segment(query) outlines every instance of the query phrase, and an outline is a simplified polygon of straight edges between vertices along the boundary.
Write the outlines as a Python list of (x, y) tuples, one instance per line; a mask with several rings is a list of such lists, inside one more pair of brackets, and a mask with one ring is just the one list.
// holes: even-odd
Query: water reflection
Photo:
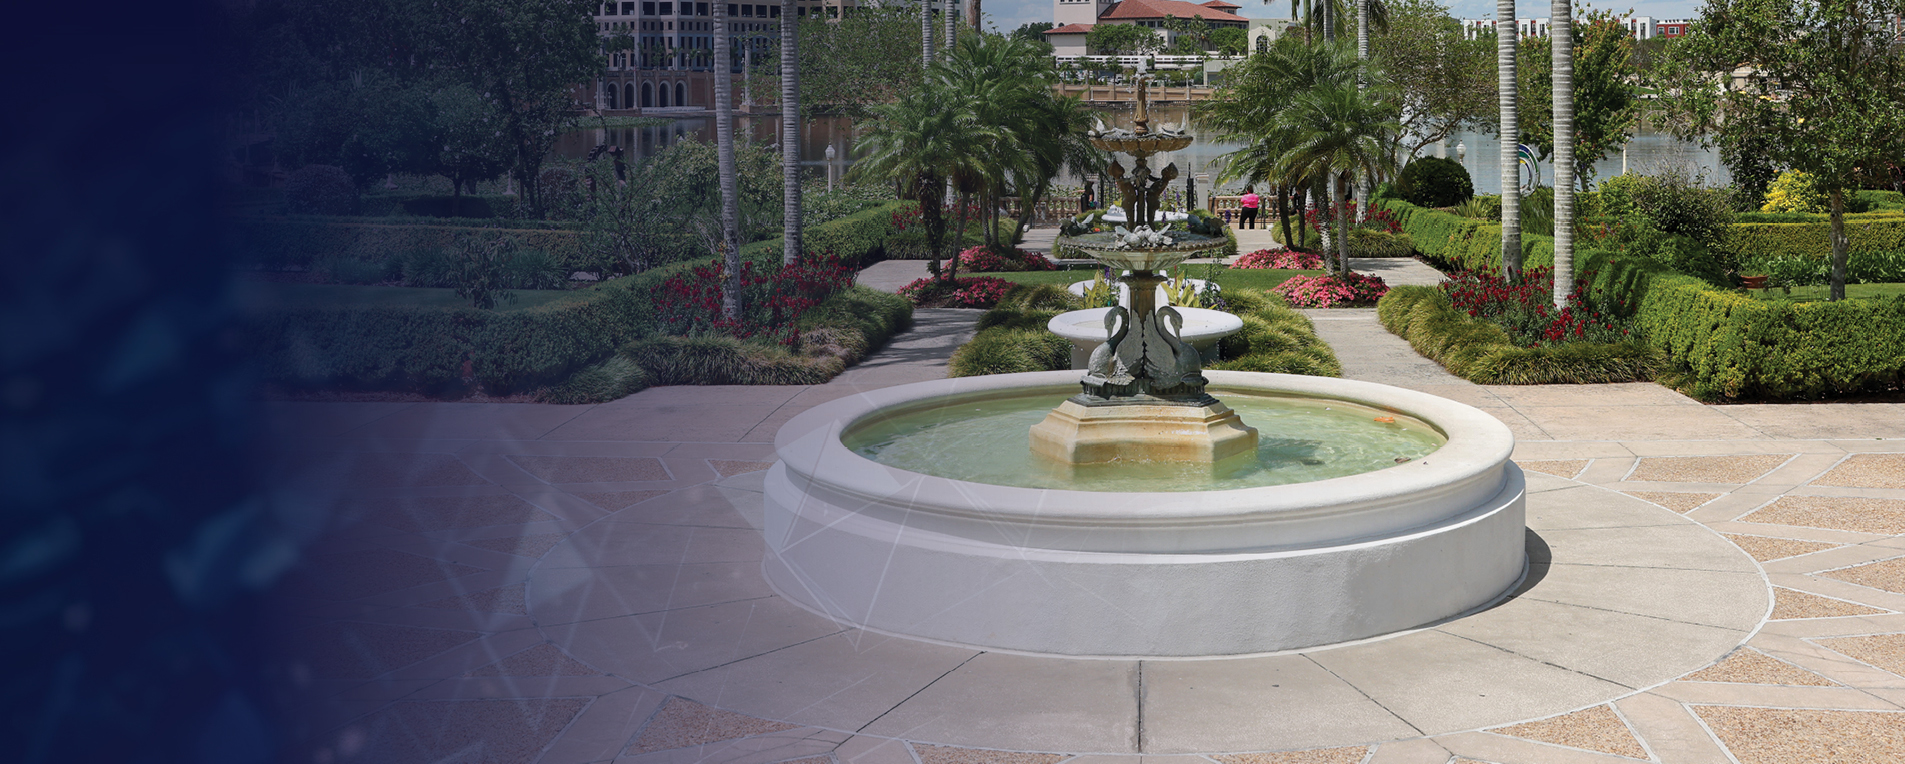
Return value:
[[(597, 145), (619, 145), (639, 159), (649, 157), (682, 140), (713, 140), (713, 119), (706, 117), (688, 117), (655, 127), (583, 128), (561, 135), (552, 154), (561, 158), (582, 159)], [(1635, 172), (1648, 172), (1667, 165), (1687, 165), (1705, 173), (1709, 184), (1723, 185), (1731, 181), (1716, 152), (1659, 132), (1643, 131), (1633, 137), (1623, 151), (1616, 150), (1595, 165), (1596, 182), (1620, 174), (1624, 167)], [(801, 122), (800, 161), (806, 173), (818, 178), (825, 175), (827, 146), (836, 149), (835, 169), (843, 175), (858, 156), (853, 149), (856, 125), (844, 117), (816, 117)], [(1422, 155), (1456, 158), (1458, 143), (1467, 149), (1462, 162), (1470, 172), (1477, 193), (1499, 193), (1498, 138), (1486, 132), (1461, 131), (1441, 146), (1426, 146)], [(1213, 140), (1202, 135), (1184, 150), (1158, 154), (1153, 166), (1176, 162), (1182, 173), (1197, 177), (1200, 193), (1210, 191), (1210, 180), (1223, 170), (1222, 156), (1242, 147), (1240, 143)], [(736, 115), (736, 132), (764, 145), (778, 146), (780, 134), (779, 114)], [(1128, 127), (1133, 114), (1130, 105), (1092, 108), (1094, 114), (1111, 127)], [(1182, 106), (1152, 106), (1153, 124), (1188, 124), (1190, 110)], [(1221, 184), (1218, 193), (1241, 194), (1242, 182)], [(1543, 181), (1552, 183), (1553, 169), (1550, 163), (1541, 163)], [(1077, 186), (1081, 179), (1066, 173), (1057, 182)]]

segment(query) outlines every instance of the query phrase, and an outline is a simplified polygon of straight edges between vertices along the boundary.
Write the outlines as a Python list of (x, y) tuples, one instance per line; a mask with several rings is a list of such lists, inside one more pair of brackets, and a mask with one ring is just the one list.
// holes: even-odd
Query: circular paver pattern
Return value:
[(759, 473), (634, 505), (573, 534), (537, 564), (528, 581), (528, 611), (545, 635), (568, 654), (603, 671), (714, 707), (769, 720), (935, 744), (1007, 750), (1161, 754), (1271, 751), (1365, 744), (1499, 726), (1595, 705), (1663, 683), (1712, 663), (1746, 640), (1770, 612), (1770, 588), (1755, 562), (1718, 534), (1668, 510), (1605, 489), (1539, 474), (1528, 475), (1529, 576), (1514, 596), (1489, 610), (1428, 628), (1363, 643), (1268, 656), (1185, 660), (1072, 660), (955, 648), (849, 629), (781, 600), (761, 578)]

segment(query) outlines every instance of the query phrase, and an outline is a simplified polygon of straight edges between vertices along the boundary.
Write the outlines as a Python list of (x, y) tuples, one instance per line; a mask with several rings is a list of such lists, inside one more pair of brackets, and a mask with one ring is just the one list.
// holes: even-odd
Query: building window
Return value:
[(617, 102), (618, 88), (611, 84), (606, 89), (606, 101), (605, 108), (611, 110), (617, 109)]
[(635, 91), (633, 83), (629, 83), (624, 86), (625, 97), (623, 103), (625, 108), (631, 109), (635, 107)]
[(654, 104), (652, 83), (644, 82), (642, 85), (642, 90), (641, 107), (652, 107)]
[(622, 15), (634, 15), (636, 2), (623, 2), (621, 5)]
[(673, 2), (659, 2), (659, 13), (664, 16), (673, 15)]
[(769, 17), (774, 18), (779, 18), (780, 14), (780, 6), (768, 6), (769, 13)]
[(659, 89), (659, 97), (658, 106), (666, 109), (669, 105), (669, 87), (664, 82)]
[(683, 83), (676, 83), (675, 88), (675, 101), (677, 106), (685, 106), (687, 100), (685, 86)]
[(656, 9), (657, 7), (655, 2), (642, 2), (643, 14), (651, 16), (656, 15)]

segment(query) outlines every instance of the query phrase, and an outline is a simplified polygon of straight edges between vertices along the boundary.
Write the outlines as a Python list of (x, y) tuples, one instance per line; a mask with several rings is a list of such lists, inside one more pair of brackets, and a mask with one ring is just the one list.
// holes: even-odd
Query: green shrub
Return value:
[[(1829, 284), (1830, 261), (1793, 257), (1769, 257), (1744, 265), (1744, 272), (1767, 275), (1769, 284), (1775, 286), (1812, 286)], [(1891, 251), (1867, 252), (1854, 251), (1847, 254), (1847, 283), (1905, 283), (1905, 251)]]
[(563, 382), (545, 391), (538, 398), (540, 402), (558, 404), (586, 404), (613, 401), (640, 391), (648, 386), (647, 377), (641, 366), (626, 355), (617, 353), (597, 364), (582, 369)]
[(352, 260), (378, 262), (407, 257), (419, 252), (447, 250), (458, 236), (507, 234), (515, 238), (523, 249), (542, 250), (569, 272), (584, 270), (587, 260), (581, 239), (575, 231), (560, 229), (537, 229), (402, 223), (355, 218), (291, 217), (245, 217), (232, 220), (232, 229), (245, 262), (271, 266), (309, 266), (321, 260)]
[(1397, 176), (1394, 187), (1401, 199), (1422, 207), (1450, 207), (1474, 196), (1472, 180), (1466, 168), (1454, 160), (1432, 157), (1420, 157), (1409, 163)]
[[(1501, 226), (1498, 221), (1462, 217), (1451, 213), (1425, 208), (1397, 199), (1377, 199), (1375, 205), (1392, 212), (1416, 251), (1460, 268), (1500, 272)], [(1524, 230), (1521, 236), (1523, 266), (1529, 268), (1553, 264), (1553, 237), (1530, 233)]]
[(358, 192), (350, 175), (343, 168), (327, 165), (307, 165), (291, 173), (286, 179), (284, 186), (284, 201), (291, 212), (302, 214), (335, 215), (348, 215), (354, 211), (358, 202)]
[[(1831, 258), (1831, 227), (1828, 221), (1806, 223), (1739, 223), (1727, 229), (1721, 247), (1737, 254), (1740, 262), (1753, 262), (1772, 257), (1794, 257), (1824, 260)], [(1905, 217), (1894, 216), (1848, 217), (1844, 224), (1850, 251), (1888, 251), (1905, 250)]]
[(1866, 211), (1905, 211), (1905, 193), (1889, 190), (1863, 190), (1855, 192), (1852, 196)]
[(1018, 310), (1051, 310), (1060, 312), (1080, 309), (1085, 307), (1081, 298), (1070, 293), (1066, 287), (1054, 284), (1038, 284), (1034, 285), (1023, 285), (1008, 292), (997, 305), (998, 308)]
[(1656, 354), (1640, 341), (1605, 344), (1575, 343), (1529, 348), (1517, 346), (1499, 326), (1455, 310), (1439, 287), (1398, 285), (1378, 303), (1378, 317), (1382, 324), (1425, 356), (1442, 364), (1450, 373), (1480, 384), (1581, 384), (1650, 380), (1656, 361)]
[(1801, 171), (1789, 170), (1781, 173), (1768, 187), (1760, 211), (1769, 213), (1790, 212), (1825, 212), (1828, 200), (1825, 191), (1819, 184), (1815, 176)]
[(641, 368), (652, 385), (811, 385), (823, 383), (845, 369), (845, 363), (840, 358), (829, 356), (800, 356), (778, 346), (747, 342), (730, 336), (709, 335), (690, 337), (659, 336), (637, 341), (622, 351)]
[(1735, 219), (1730, 190), (1703, 188), (1699, 177), (1676, 171), (1667, 171), (1656, 175), (1625, 174), (1611, 178), (1603, 183), (1597, 197), (1597, 215), (1617, 219), (1636, 219), (1667, 234), (1686, 237), (1704, 245), (1718, 244)]
[(1497, 195), (1480, 195), (1464, 201), (1455, 206), (1452, 212), (1460, 217), (1488, 220), (1499, 220), (1501, 216), (1501, 197)]
[(1363, 228), (1352, 228), (1349, 236), (1350, 254), (1356, 257), (1412, 257), (1415, 252), (1412, 240), (1407, 233), (1391, 233)]

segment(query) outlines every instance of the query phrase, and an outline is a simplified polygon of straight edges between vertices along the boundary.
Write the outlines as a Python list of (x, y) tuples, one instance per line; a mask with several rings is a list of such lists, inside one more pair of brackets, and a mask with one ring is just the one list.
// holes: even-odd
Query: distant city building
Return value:
[[(1618, 20), (1627, 28), (1630, 35), (1637, 40), (1645, 40), (1660, 36), (1676, 36), (1684, 34), (1688, 22), (1684, 20), (1657, 22), (1650, 16), (1623, 16)], [(1518, 37), (1544, 37), (1549, 35), (1550, 19), (1546, 18), (1517, 18)], [(1471, 39), (1495, 29), (1498, 24), (1494, 19), (1461, 19), (1460, 23), (1467, 38)], [(1670, 24), (1678, 24), (1678, 31), (1669, 33), (1663, 30)]]
[[(712, 107), (713, 27), (712, 7), (706, 2), (663, 0), (627, 0), (600, 5), (594, 19), (603, 38), (628, 44), (625, 48), (612, 45), (605, 56), (604, 69), (594, 85), (593, 104), (598, 111), (621, 112), (648, 110), (704, 110)], [(734, 51), (752, 49), (755, 55), (767, 54), (779, 28), (780, 5), (776, 3), (729, 3), (727, 7), (729, 33)], [(815, 0), (801, 4), (807, 12), (837, 14), (837, 8), (855, 6), (855, 0)]]
[(1663, 20), (1656, 25), (1659, 36), (1670, 38), (1683, 36), (1687, 34), (1691, 21), (1686, 19)]
[(1098, 24), (1132, 24), (1158, 29), (1167, 47), (1175, 42), (1175, 33), (1163, 27), (1167, 18), (1188, 19), (1201, 17), (1211, 27), (1250, 28), (1251, 20), (1234, 13), (1242, 6), (1223, 0), (1213, 0), (1200, 4), (1175, 0), (1123, 0), (1119, 2), (1104, 0), (1053, 0), (1055, 28), (1044, 33), (1057, 56), (1074, 56), (1087, 54), (1085, 39), (1091, 29)]

